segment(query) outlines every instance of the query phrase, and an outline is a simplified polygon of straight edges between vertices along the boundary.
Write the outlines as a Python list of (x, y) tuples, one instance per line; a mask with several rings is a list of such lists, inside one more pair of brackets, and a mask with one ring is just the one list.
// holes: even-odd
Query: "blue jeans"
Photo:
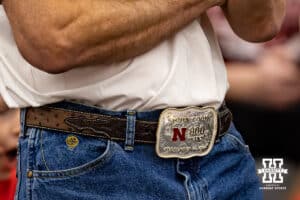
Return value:
[[(131, 144), (134, 148), (133, 152), (124, 150), (124, 142), (117, 142), (72, 134), (61, 133), (57, 131), (51, 131), (28, 127), (24, 124), (26, 109), (23, 109), (21, 115), (22, 133), (19, 140), (18, 171), (19, 180), (16, 195), (16, 200), (129, 200), (182, 200), (186, 199), (197, 200), (225, 200), (229, 199), (246, 200), (262, 200), (262, 194), (259, 188), (259, 181), (256, 175), (255, 163), (248, 147), (232, 124), (227, 134), (218, 141), (211, 152), (206, 157), (197, 157), (185, 160), (175, 159), (161, 159), (156, 155), (154, 145), (148, 144)], [(63, 102), (55, 106), (74, 110), (105, 114), (122, 117), (127, 112), (114, 112), (102, 110), (98, 108)], [(158, 120), (160, 111), (153, 111), (149, 112), (137, 112), (136, 119), (153, 121)], [(71, 147), (66, 143), (66, 139), (71, 136), (76, 137), (76, 142)]]

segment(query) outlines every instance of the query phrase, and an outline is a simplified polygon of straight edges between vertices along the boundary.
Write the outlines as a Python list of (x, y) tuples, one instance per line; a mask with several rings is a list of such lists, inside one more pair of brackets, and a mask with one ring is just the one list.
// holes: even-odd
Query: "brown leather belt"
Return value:
[[(101, 138), (105, 138), (118, 141), (125, 141), (126, 134), (126, 127), (127, 121), (126, 117), (122, 118), (113, 116), (90, 113), (64, 109), (45, 106), (44, 107), (34, 108), (28, 108), (26, 115), (26, 126), (50, 130), (54, 130), (63, 133), (70, 133)], [(135, 139), (136, 142), (145, 143), (155, 143), (156, 139), (156, 131), (158, 123), (159, 122), (151, 121), (136, 120), (135, 131), (136, 132)], [(229, 128), (232, 119), (232, 115), (229, 109), (224, 105), (218, 110), (218, 128), (216, 140), (225, 134)]]

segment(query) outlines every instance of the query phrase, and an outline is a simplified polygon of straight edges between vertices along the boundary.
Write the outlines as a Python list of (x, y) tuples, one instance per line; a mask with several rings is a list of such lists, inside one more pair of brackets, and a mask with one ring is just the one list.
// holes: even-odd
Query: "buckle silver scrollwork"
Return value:
[(158, 156), (164, 158), (176, 158), (185, 159), (197, 156), (204, 156), (208, 154), (211, 150), (214, 144), (217, 132), (217, 127), (218, 119), (217, 112), (214, 108), (210, 107), (189, 107), (181, 109), (170, 108), (163, 111), (160, 116), (159, 123), (156, 135), (156, 151)]

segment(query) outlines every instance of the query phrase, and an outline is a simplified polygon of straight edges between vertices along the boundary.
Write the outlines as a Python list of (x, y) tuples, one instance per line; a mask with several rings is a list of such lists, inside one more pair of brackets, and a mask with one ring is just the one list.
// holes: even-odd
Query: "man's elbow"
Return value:
[(275, 9), (266, 14), (261, 15), (261, 14), (254, 15), (251, 19), (250, 17), (249, 20), (245, 20), (246, 24), (244, 24), (243, 28), (236, 27), (236, 28), (235, 32), (242, 38), (248, 41), (253, 42), (264, 42), (268, 41), (272, 39), (278, 34), (281, 29), (282, 24), (285, 16), (285, 1), (280, 2), (278, 6), (277, 4), (276, 9)]
[(277, 23), (269, 21), (270, 22), (262, 23), (261, 23), (246, 30), (235, 30), (236, 33), (243, 39), (250, 42), (265, 42), (270, 40), (274, 38), (279, 32), (281, 27), (281, 23)]
[(74, 68), (76, 61), (76, 56), (74, 51), (72, 50), (73, 48), (65, 42), (61, 42), (61, 38), (54, 39), (53, 42), (40, 42), (35, 41), (36, 44), (28, 43), (26, 39), (22, 38), (16, 38), (17, 45), (20, 52), (26, 61), (34, 67), (51, 74), (55, 74), (62, 73)]
[[(262, 34), (261, 32), (259, 36), (257, 36), (256, 41), (254, 39), (254, 42), (265, 42), (271, 40), (280, 32), (281, 26), (282, 25), (272, 24), (272, 23), (268, 25), (262, 29)], [(259, 33), (259, 30), (258, 31)]]
[(50, 74), (58, 74), (63, 73), (73, 68), (71, 66), (69, 63), (70, 61), (64, 58), (60, 57), (44, 56), (40, 56), (40, 57), (36, 59), (37, 58), (31, 59), (33, 60), (27, 59), (27, 60), (31, 65), (40, 70)]
[(70, 68), (67, 60), (63, 58), (47, 56), (37, 55), (34, 54), (33, 56), (26, 56), (23, 54), (22, 54), (26, 61), (32, 65), (34, 67), (40, 70), (50, 74), (57, 74), (65, 72), (69, 70)]

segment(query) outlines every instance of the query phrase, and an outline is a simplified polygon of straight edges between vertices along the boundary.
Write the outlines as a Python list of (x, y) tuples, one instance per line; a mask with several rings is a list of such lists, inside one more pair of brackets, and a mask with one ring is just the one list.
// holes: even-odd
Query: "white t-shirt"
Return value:
[(205, 15), (190, 24), (171, 38), (163, 42), (145, 54), (118, 64), (93, 66), (74, 69), (65, 73), (54, 75), (48, 74), (33, 67), (21, 56), (14, 41), (9, 23), (2, 6), (0, 6), (0, 93), (9, 107), (16, 107), (39, 106), (63, 100), (74, 100), (101, 107), (106, 109), (117, 110), (133, 109), (138, 110), (150, 110), (168, 107), (178, 107), (196, 105), (209, 105), (217, 107), (222, 103), (228, 87), (225, 66), (214, 34), (208, 19)]

